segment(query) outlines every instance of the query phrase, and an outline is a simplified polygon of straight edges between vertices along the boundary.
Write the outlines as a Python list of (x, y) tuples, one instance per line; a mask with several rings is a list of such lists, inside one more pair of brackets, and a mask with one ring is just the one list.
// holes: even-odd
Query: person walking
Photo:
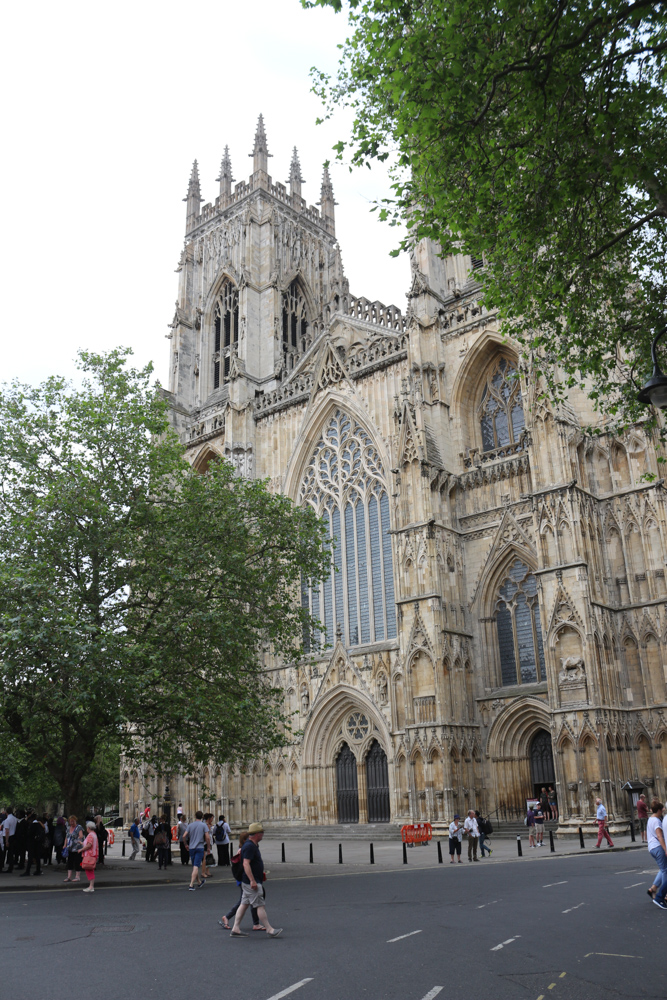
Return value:
[(159, 870), (166, 869), (168, 862), (168, 856), (171, 850), (171, 831), (165, 817), (161, 817), (160, 821), (156, 828), (154, 838), (154, 846), (156, 847), (158, 856), (158, 866)]
[(263, 862), (259, 848), (259, 844), (263, 838), (263, 826), (259, 823), (254, 823), (249, 826), (249, 835), (241, 850), (241, 856), (243, 863), (242, 886), (242, 896), (240, 904), (235, 916), (234, 924), (230, 933), (230, 937), (244, 937), (249, 936), (240, 930), (240, 923), (249, 906), (255, 906), (257, 911), (257, 918), (264, 927), (268, 937), (277, 938), (282, 932), (282, 928), (273, 928), (269, 921), (264, 904), (263, 882), (265, 877)]
[(649, 815), (645, 794), (641, 793), (637, 802), (637, 815), (641, 833), (641, 841), (646, 844), (647, 840), (647, 826)]
[(214, 815), (210, 813), (203, 814), (203, 820), (208, 831), (209, 839), (207, 850), (204, 853), (202, 861), (200, 876), (206, 880), (212, 877), (209, 868), (209, 863), (213, 863), (212, 847), (213, 843), (213, 825)]
[(596, 848), (600, 848), (603, 836), (604, 836), (608, 843), (609, 847), (613, 847), (614, 845), (609, 834), (607, 827), (607, 811), (600, 798), (596, 798), (596, 820), (598, 824), (598, 837), (596, 845)]
[(225, 815), (220, 815), (214, 831), (214, 835), (218, 858), (218, 867), (230, 866), (229, 849), (231, 830), (225, 819)]
[(100, 850), (100, 843), (97, 830), (97, 825), (94, 821), (90, 820), (86, 824), (87, 834), (83, 843), (81, 853), (81, 867), (86, 873), (88, 881), (88, 886), (82, 890), (86, 893), (94, 893), (95, 871), (96, 865), (99, 858)]
[[(243, 863), (241, 856), (241, 850), (249, 835), (249, 831), (245, 830), (240, 832), (239, 839), (239, 850), (231, 860), (231, 871), (234, 878), (239, 889), (239, 897), (236, 903), (218, 922), (220, 926), (227, 930), (231, 929), (229, 922), (235, 917), (242, 900), (243, 891), (242, 887)], [(256, 907), (251, 906), (252, 926), (252, 931), (265, 931), (265, 928), (259, 921)]]
[(463, 827), (461, 823), (459, 814), (455, 814), (453, 821), (449, 826), (449, 845), (450, 863), (455, 864), (455, 854), (458, 854), (458, 863), (462, 863), (461, 854), (461, 847), (463, 832)]
[(647, 845), (649, 852), (659, 868), (659, 874), (654, 881), (654, 894), (649, 888), (649, 895), (653, 895), (653, 902), (662, 909), (667, 909), (665, 898), (667, 891), (667, 849), (662, 819), (663, 813), (663, 804), (657, 799), (653, 799), (651, 805), (652, 814), (647, 823)]
[(27, 862), (25, 870), (20, 877), (29, 877), (33, 861), (35, 865), (35, 870), (34, 875), (42, 875), (41, 864), (45, 840), (45, 833), (43, 823), (34, 813), (29, 816), (29, 823), (27, 839)]
[(133, 823), (130, 828), (130, 835), (132, 846), (132, 852), (129, 858), (130, 861), (134, 861), (136, 857), (141, 851), (141, 830), (140, 830), (138, 818), (135, 818)]
[(534, 848), (536, 847), (535, 838), (535, 813), (532, 807), (528, 806), (525, 823), (528, 829), (529, 841), (529, 847)]
[(190, 860), (193, 867), (189, 890), (193, 891), (205, 885), (205, 878), (199, 878), (199, 870), (201, 866), (206, 852), (210, 850), (210, 837), (208, 827), (203, 821), (203, 812), (199, 809), (195, 814), (195, 820), (187, 826), (183, 840), (189, 851)]
[(15, 838), (18, 821), (10, 806), (6, 817), (2, 825), (2, 830), (0, 835), (4, 836), (4, 842), (6, 861), (8, 866), (7, 869), (2, 869), (2, 873), (9, 873), (13, 872), (15, 857), (15, 846), (16, 842)]
[(155, 830), (157, 823), (156, 817), (148, 815), (144, 820), (142, 828), (142, 832), (146, 842), (146, 853), (145, 858), (146, 862), (153, 862), (155, 859), (155, 851), (154, 842)]
[(68, 822), (69, 825), (66, 840), (65, 851), (67, 855), (67, 868), (68, 874), (64, 882), (72, 881), (76, 882), (80, 881), (81, 859), (81, 852), (83, 847), (84, 837), (84, 832), (82, 828), (79, 824), (75, 815), (70, 815)]
[(104, 854), (105, 846), (109, 838), (108, 831), (104, 825), (103, 820), (101, 815), (95, 815), (95, 822), (96, 834), (98, 838), (98, 864), (103, 865), (104, 863)]
[(557, 795), (553, 786), (549, 786), (547, 794), (548, 796), (549, 809), (551, 814), (551, 819), (555, 821), (558, 820), (558, 812)]
[(477, 811), (475, 813), (480, 834), (479, 841), (480, 854), (482, 859), (484, 858), (484, 851), (486, 850), (489, 856), (492, 854), (492, 848), (488, 847), (485, 842), (487, 838), (493, 831), (489, 820), (482, 817), (480, 813)]
[(53, 825), (53, 847), (55, 851), (56, 863), (58, 866), (62, 860), (62, 854), (65, 843), (67, 830), (67, 825), (64, 817), (58, 816)]
[(183, 839), (187, 828), (187, 817), (181, 812), (177, 826), (177, 835), (180, 853), (181, 864), (186, 866), (189, 865), (189, 854), (187, 846)]
[(474, 810), (470, 809), (464, 824), (464, 829), (468, 837), (468, 861), (478, 861), (477, 852), (479, 836), (479, 830)]

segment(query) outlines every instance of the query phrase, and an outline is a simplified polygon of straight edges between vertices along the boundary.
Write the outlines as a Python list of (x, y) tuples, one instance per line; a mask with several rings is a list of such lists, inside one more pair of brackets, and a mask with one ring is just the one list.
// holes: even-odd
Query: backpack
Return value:
[(489, 836), (493, 834), (493, 827), (490, 820), (488, 818), (483, 821), (483, 831), (486, 836)]
[(241, 882), (244, 870), (243, 863), (241, 857), (241, 852), (240, 850), (231, 858), (231, 871), (232, 875), (237, 882)]
[(218, 822), (215, 827), (214, 835), (216, 844), (223, 844), (225, 837), (224, 822)]

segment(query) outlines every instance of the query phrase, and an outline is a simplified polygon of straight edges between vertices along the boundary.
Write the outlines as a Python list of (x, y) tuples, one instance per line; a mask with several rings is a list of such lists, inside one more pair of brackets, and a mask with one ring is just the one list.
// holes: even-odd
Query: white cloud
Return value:
[[(186, 186), (193, 158), (199, 159), (203, 198), (213, 200), (222, 148), (229, 144), (236, 180), (247, 178), (257, 115), (264, 113), (274, 180), (286, 181), (293, 145), (299, 149), (308, 203), (318, 201), (322, 166), (336, 140), (349, 137), (349, 116), (316, 127), (321, 104), (310, 92), (309, 67), (334, 70), (346, 26), (343, 17), (324, 10), (304, 11), (297, 0), (247, 0), (242, 4), (202, 0), (129, 3), (123, 0), (110, 6), (78, 2), (56, 5), (42, 2), (10, 6), (4, 13), (5, 46), (1, 75), (4, 96), (2, 182), (5, 238), (2, 249), (4, 348), (0, 381), (14, 377), (33, 382), (52, 374), (72, 374), (76, 348), (107, 349), (118, 344), (131, 345), (140, 363), (153, 359), (158, 376), (166, 380), (168, 346), (164, 339), (177, 291), (176, 267), (184, 234)], [(388, 193), (388, 180), (383, 170), (349, 172), (333, 162), (331, 170), (337, 202), (337, 231), (352, 292), (403, 307), (410, 273), (406, 261), (387, 256), (400, 237), (368, 211), (372, 200)]]

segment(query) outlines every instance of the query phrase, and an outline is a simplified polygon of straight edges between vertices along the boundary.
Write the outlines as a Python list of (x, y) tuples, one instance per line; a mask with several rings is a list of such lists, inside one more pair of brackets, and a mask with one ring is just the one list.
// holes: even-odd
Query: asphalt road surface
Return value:
[(170, 1000), (366, 1000), (602, 1000), (667, 997), (666, 951), (667, 912), (651, 904), (645, 892), (652, 875), (647, 852), (602, 853), (598, 856), (546, 857), (541, 863), (482, 863), (359, 874), (267, 880), (267, 907), (272, 924), (285, 928), (282, 938), (272, 940), (257, 931), (245, 939), (231, 939), (216, 921), (236, 900), (237, 888), (219, 873), (201, 891), (189, 892), (182, 885), (110, 888), (88, 895), (67, 885), (60, 891), (3, 893), (0, 897), (0, 997), (108, 1000), (154, 997)]

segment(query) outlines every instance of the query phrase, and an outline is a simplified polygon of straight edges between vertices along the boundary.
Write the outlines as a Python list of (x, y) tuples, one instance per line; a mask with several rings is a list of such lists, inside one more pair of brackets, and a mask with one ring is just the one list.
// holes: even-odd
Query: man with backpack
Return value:
[(214, 834), (215, 843), (217, 848), (218, 862), (218, 866), (230, 866), (229, 849), (231, 830), (225, 819), (225, 815), (220, 815), (219, 820), (215, 827)]
[(489, 819), (484, 819), (477, 810), (476, 815), (480, 835), (479, 844), (481, 856), (482, 860), (484, 856), (485, 849), (490, 857), (492, 853), (492, 849), (485, 844), (485, 840), (493, 833), (493, 828)]
[(249, 826), (249, 835), (241, 850), (243, 865), (241, 902), (235, 916), (234, 924), (230, 933), (230, 937), (244, 937), (249, 936), (240, 930), (240, 923), (249, 906), (256, 907), (258, 919), (265, 928), (268, 937), (278, 937), (282, 932), (282, 928), (273, 928), (269, 921), (266, 913), (263, 890), (264, 868), (262, 857), (258, 846), (263, 837), (263, 826), (259, 823), (254, 823)]
[(136, 818), (130, 828), (130, 834), (132, 845), (132, 852), (129, 859), (133, 861), (141, 850), (141, 831), (138, 822)]

